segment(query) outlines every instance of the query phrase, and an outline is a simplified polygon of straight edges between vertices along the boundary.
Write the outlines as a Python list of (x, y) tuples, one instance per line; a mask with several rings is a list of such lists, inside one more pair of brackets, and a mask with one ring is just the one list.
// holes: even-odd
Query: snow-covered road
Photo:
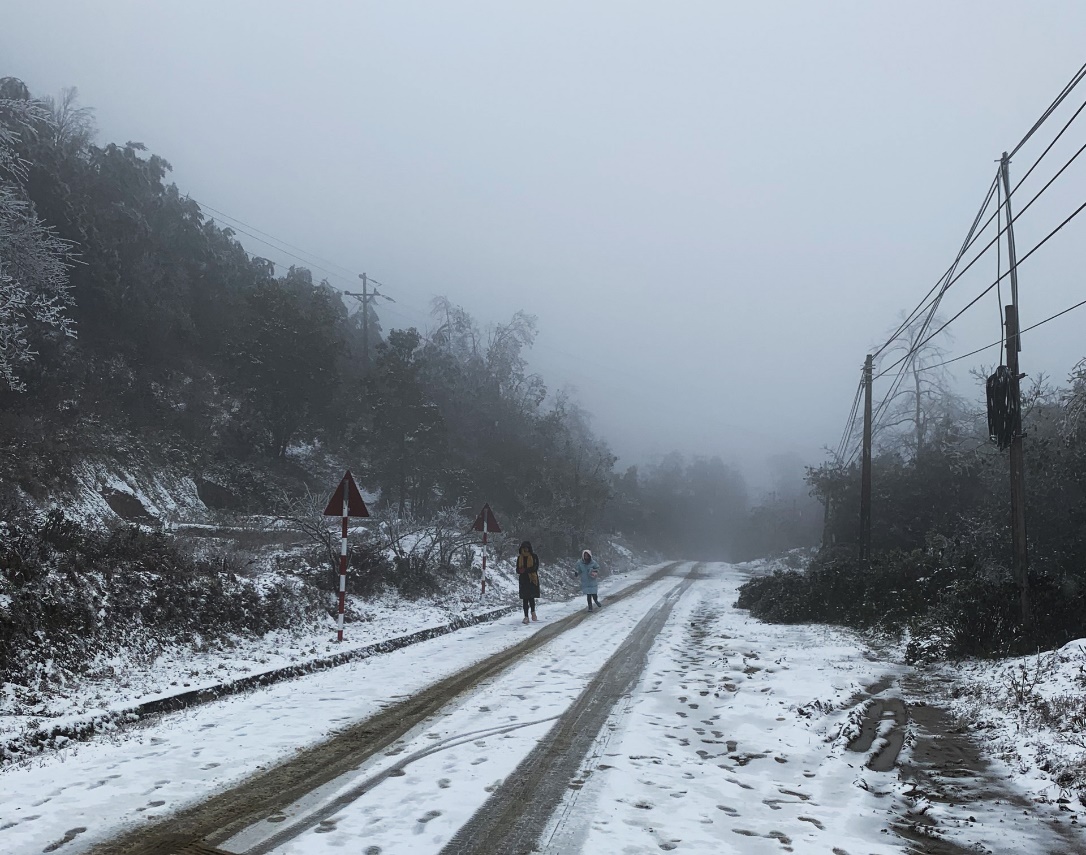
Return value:
[[(541, 622), (525, 628), (516, 617), (474, 627), (390, 653), (142, 723), (111, 737), (100, 737), (0, 771), (0, 853), (39, 853), (65, 840), (55, 851), (78, 853), (132, 825), (146, 824), (227, 788), (325, 738), (339, 728), (368, 718), (393, 702), (407, 698), (447, 676), (507, 648), (562, 617), (580, 611), (580, 599), (566, 603), (550, 602), (540, 605)], [(617, 581), (611, 591), (633, 585), (659, 568), (653, 565)], [(569, 660), (584, 660), (582, 647), (574, 644), (566, 652)], [(627, 619), (636, 622), (641, 606), (629, 610)], [(612, 619), (609, 633), (617, 631)]]
[[(513, 662), (464, 691), (378, 753), (218, 844), (220, 851), (250, 855), (328, 855), (337, 851), (382, 855), (451, 852), (459, 830), (506, 795), (533, 756), (570, 745), (561, 732), (612, 654), (626, 650), (643, 620), (657, 612), (663, 627), (640, 648), (647, 661), (632, 690), (604, 699), (610, 711), (605, 724), (574, 757), (578, 773), (560, 783), (566, 794), (539, 829), (541, 850), (552, 853), (657, 853), (661, 851), (859, 855), (905, 853), (907, 843), (892, 831), (917, 804), (895, 770), (876, 773), (863, 765), (867, 755), (847, 749), (863, 701), (892, 694), (906, 669), (879, 660), (850, 634), (823, 627), (764, 625), (732, 607), (744, 573), (730, 565), (703, 565), (688, 586), (692, 565), (683, 565), (614, 603), (604, 594), (603, 612), (554, 626), (582, 608), (580, 600), (541, 607), (542, 622), (525, 627), (514, 616), (328, 671), (171, 715), (0, 772), (0, 853), (85, 852), (120, 832), (159, 820), (229, 788), (335, 734), (529, 638), (540, 638)], [(1042, 822), (1016, 820), (993, 806), (958, 843), (1035, 855), (1069, 851)], [(631, 574), (625, 585), (645, 580), (656, 567)]]

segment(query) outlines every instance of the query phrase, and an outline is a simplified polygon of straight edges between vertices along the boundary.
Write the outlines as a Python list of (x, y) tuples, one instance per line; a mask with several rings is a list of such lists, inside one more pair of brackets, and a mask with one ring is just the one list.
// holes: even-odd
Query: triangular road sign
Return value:
[(343, 516), (344, 491), (347, 491), (347, 503), (348, 517), (369, 517), (370, 515), (351, 473), (348, 469), (324, 511), (324, 516)]
[(488, 503), (486, 503), (479, 514), (473, 526), (474, 531), (484, 531), (484, 515), (486, 520), (486, 529), (488, 533), (499, 533), (502, 531)]

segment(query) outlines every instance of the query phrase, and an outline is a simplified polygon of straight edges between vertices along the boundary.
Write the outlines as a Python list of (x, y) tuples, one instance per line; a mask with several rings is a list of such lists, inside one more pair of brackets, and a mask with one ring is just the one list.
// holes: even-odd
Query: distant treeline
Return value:
[[(492, 502), (514, 529), (533, 535), (556, 555), (569, 554), (613, 531), (672, 555), (724, 559), (815, 542), (822, 516), (803, 488), (751, 509), (742, 476), (717, 458), (686, 460), (673, 454), (654, 467), (615, 472), (616, 459), (582, 410), (565, 394), (550, 392), (524, 359), (536, 336), (536, 320), (522, 312), (486, 330), (448, 298), (434, 300), (432, 329), (383, 331), (372, 304), (364, 331), (361, 311), (349, 312), (339, 291), (299, 266), (280, 273), (269, 260), (248, 255), (229, 228), (217, 223), (166, 178), (171, 165), (137, 143), (97, 145), (91, 113), (69, 92), (36, 101), (18, 79), (3, 78), (0, 89), (0, 217), (22, 229), (19, 241), (0, 228), (0, 289), (23, 294), (22, 312), (0, 317), (0, 335), (23, 341), (21, 356), (7, 361), (0, 379), (0, 480), (40, 499), (53, 487), (64, 487), (78, 462), (101, 455), (125, 456), (135, 451), (204, 480), (221, 503), (248, 512), (266, 510), (273, 491), (300, 488), (307, 478), (291, 449), (319, 448), (328, 460), (350, 461), (364, 485), (379, 491), (385, 507), (422, 517), (450, 506)], [(67, 281), (57, 280), (56, 260), (67, 252)]]

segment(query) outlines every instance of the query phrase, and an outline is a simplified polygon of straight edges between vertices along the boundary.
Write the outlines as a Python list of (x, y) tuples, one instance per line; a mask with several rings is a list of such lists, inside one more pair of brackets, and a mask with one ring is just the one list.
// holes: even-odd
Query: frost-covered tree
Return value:
[[(937, 424), (960, 417), (964, 404), (952, 393), (949, 373), (943, 365), (948, 352), (939, 343), (938, 338), (949, 338), (945, 332), (932, 339), (930, 334), (944, 325), (940, 317), (936, 316), (927, 324), (922, 317), (902, 324), (891, 343), (883, 352), (881, 364), (888, 366), (904, 360), (903, 375), (896, 383), (897, 369), (888, 374), (886, 382), (891, 384), (888, 396), (880, 406), (876, 416), (874, 430), (876, 443), (884, 448), (901, 450), (912, 457), (920, 457), (931, 440)], [(860, 426), (855, 435), (862, 436), (862, 422), (857, 422)]]
[[(23, 189), (28, 165), (19, 155), (17, 146), (21, 134), (35, 133), (35, 126), (49, 126), (51, 120), (48, 110), (22, 97), (0, 97), (0, 387), (20, 391), (25, 388), (16, 371), (33, 360), (35, 354), (30, 336), (32, 327), (49, 328), (67, 335), (74, 335), (73, 323), (67, 313), (70, 297), (67, 269), (68, 245), (39, 220)], [(16, 83), (8, 79), (0, 82), (0, 96), (18, 93)]]

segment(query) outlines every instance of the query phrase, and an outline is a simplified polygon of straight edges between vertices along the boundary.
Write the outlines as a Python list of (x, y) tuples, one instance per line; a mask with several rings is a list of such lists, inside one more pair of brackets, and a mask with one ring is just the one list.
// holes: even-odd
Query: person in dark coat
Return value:
[(593, 612), (593, 603), (597, 609), (601, 608), (598, 596), (598, 587), (599, 565), (592, 556), (589, 550), (584, 550), (582, 556), (573, 573), (574, 578), (579, 577), (582, 591), (586, 595), (588, 611)]
[(519, 547), (516, 566), (519, 584), (519, 594), (522, 600), (524, 617), (522, 622), (528, 625), (530, 613), (531, 621), (537, 621), (535, 601), (540, 595), (539, 566), (538, 558), (535, 554), (529, 541), (523, 541)]

